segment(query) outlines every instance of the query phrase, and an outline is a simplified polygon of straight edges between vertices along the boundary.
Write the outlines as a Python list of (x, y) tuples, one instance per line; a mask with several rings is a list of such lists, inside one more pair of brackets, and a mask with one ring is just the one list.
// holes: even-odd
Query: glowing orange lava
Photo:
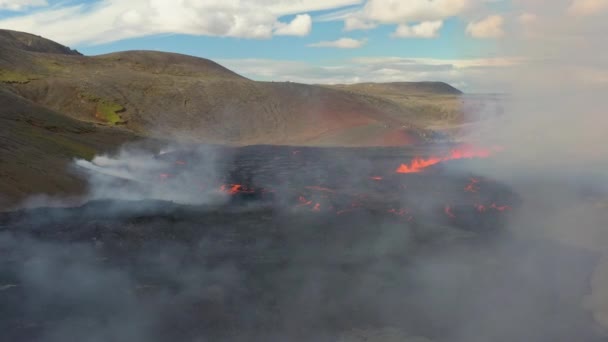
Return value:
[(230, 185), (223, 185), (220, 187), (220, 191), (227, 194), (234, 195), (240, 193), (252, 193), (255, 191), (247, 188), (242, 185), (238, 184), (232, 184)]
[(311, 199), (310, 201), (305, 198), (306, 197), (300, 196), (298, 200), (299, 200), (300, 204), (300, 206), (307, 206), (312, 204), (313, 203)]
[(462, 147), (452, 150), (449, 155), (441, 157), (434, 156), (427, 158), (416, 157), (408, 164), (401, 164), (395, 172), (405, 174), (412, 173), (418, 173), (429, 167), (445, 161), (461, 159), (486, 158), (490, 157), (495, 152), (501, 150), (497, 148), (491, 149), (484, 149), (468, 147)]
[(506, 206), (500, 206), (494, 203), (490, 207), (493, 209), (503, 212), (511, 209), (511, 207), (504, 205)]
[(400, 216), (404, 216), (408, 214), (409, 212), (409, 210), (407, 209), (398, 209), (400, 210), (395, 209), (391, 209), (386, 212)]
[(471, 177), (470, 182), (465, 188), (465, 192), (477, 193), (479, 189), (479, 186), (480, 180), (473, 178), (472, 179)]
[(445, 214), (451, 218), (456, 218), (452, 210), (452, 207), (448, 205), (446, 205), (444, 209)]

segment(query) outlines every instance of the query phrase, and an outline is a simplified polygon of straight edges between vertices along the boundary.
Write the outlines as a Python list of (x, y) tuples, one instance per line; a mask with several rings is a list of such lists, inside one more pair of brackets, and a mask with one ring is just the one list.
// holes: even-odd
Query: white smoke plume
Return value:
[[(608, 76), (608, 50), (603, 42), (608, 31), (608, 13), (600, 1), (526, 1), (513, 1), (514, 10), (509, 20), (509, 29), (502, 42), (500, 53), (517, 56), (526, 61), (501, 74), (488, 74), (486, 80), (508, 85), (509, 98), (505, 103), (505, 113), (486, 123), (471, 136), (482, 144), (501, 145), (506, 150), (491, 164), (480, 165), (476, 170), (508, 183), (523, 198), (523, 208), (511, 226), (511, 230), (524, 240), (547, 241), (596, 253), (599, 264), (591, 279), (586, 279), (592, 290), (580, 304), (588, 309), (602, 329), (608, 329), (608, 279), (606, 261), (608, 241), (608, 216), (606, 212), (608, 201), (608, 139), (605, 131), (608, 126)], [(574, 265), (564, 265), (564, 273), (576, 277)], [(546, 291), (554, 291), (551, 280), (547, 279)], [(544, 270), (539, 269), (537, 274), (543, 274)], [(595, 7), (593, 11), (583, 10)]]
[(74, 161), (74, 170), (86, 173), (87, 182), (89, 186), (87, 200), (95, 200), (104, 199), (137, 201), (142, 200), (158, 200), (193, 205), (218, 204), (225, 200), (226, 196), (217, 185), (221, 181), (222, 175), (217, 162), (218, 152), (210, 148), (198, 147), (189, 150), (189, 156), (181, 159), (169, 154), (174, 151), (179, 150), (179, 145), (165, 147), (156, 153), (149, 150), (134, 148), (124, 148), (114, 155), (100, 155), (90, 161), (79, 159)]

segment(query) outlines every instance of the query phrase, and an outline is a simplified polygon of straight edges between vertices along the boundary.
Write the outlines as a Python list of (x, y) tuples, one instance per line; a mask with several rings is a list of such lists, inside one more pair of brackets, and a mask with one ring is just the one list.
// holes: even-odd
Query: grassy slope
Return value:
[[(179, 55), (154, 52), (127, 52), (91, 58), (67, 56), (44, 56), (48, 61), (55, 58), (53, 70), (44, 70), (45, 76), (27, 83), (12, 85), (15, 91), (37, 103), (82, 121), (114, 124), (121, 122), (135, 132), (217, 143), (250, 144), (268, 143), (281, 144), (315, 144), (315, 138), (323, 134), (354, 127), (384, 123), (398, 127), (404, 124), (398, 120), (399, 107), (386, 101), (322, 87), (289, 83), (255, 82), (241, 77), (209, 61)], [(332, 144), (342, 145), (339, 140)]]
[(73, 158), (92, 158), (95, 154), (116, 148), (123, 143), (138, 138), (130, 132), (109, 129), (77, 121), (36, 105), (11, 93), (0, 87), (0, 149), (0, 208), (11, 206), (33, 194), (43, 193), (53, 195), (73, 195), (83, 193), (85, 184), (79, 177), (66, 171)]
[(421, 127), (433, 130), (448, 130), (464, 121), (461, 95), (460, 91), (444, 83), (438, 82), (398, 82), (394, 83), (365, 83), (349, 85), (338, 85), (329, 87), (363, 95), (372, 96), (384, 99), (396, 104), (402, 109), (399, 114), (399, 119)]
[[(250, 81), (209, 60), (177, 54), (148, 51), (131, 51), (93, 57), (85, 57), (47, 41), (29, 36), (15, 40), (33, 42), (35, 52), (14, 48), (12, 53), (0, 52), (0, 68), (19, 73), (6, 78), (19, 81), (11, 84), (12, 90), (36, 103), (81, 121), (123, 126), (141, 134), (178, 138), (203, 142), (241, 144), (273, 144), (366, 146), (387, 143), (399, 145), (427, 140), (427, 128), (439, 122), (450, 122), (458, 119), (458, 92), (446, 84), (430, 83), (390, 84), (370, 90), (368, 85), (326, 87), (291, 83)], [(43, 53), (45, 44), (51, 53)]]

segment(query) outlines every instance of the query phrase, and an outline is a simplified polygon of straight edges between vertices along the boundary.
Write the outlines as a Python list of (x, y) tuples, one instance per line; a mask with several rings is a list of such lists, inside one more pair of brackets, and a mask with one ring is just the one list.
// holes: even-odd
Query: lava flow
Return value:
[[(511, 211), (512, 198), (509, 192), (494, 182), (471, 175), (448, 175), (441, 172), (431, 172), (420, 178), (400, 177), (392, 174), (396, 159), (378, 159), (375, 154), (370, 154), (370, 169), (357, 174), (356, 169), (350, 177), (345, 177), (342, 168), (345, 158), (341, 158), (338, 163), (310, 153), (298, 153), (300, 158), (291, 158), (291, 153), (268, 153), (260, 146), (261, 151), (249, 150), (223, 167), (232, 170), (229, 175), (200, 189), (201, 193), (216, 192), (230, 196), (229, 205), (254, 201), (280, 208), (286, 207), (299, 212), (313, 212), (322, 216), (335, 215), (340, 217), (373, 215), (390, 216), (391, 221), (423, 222), (427, 220), (436, 220), (438, 216), (449, 219), (451, 225), (482, 227), (495, 225), (502, 217), (501, 213)], [(487, 158), (499, 149), (483, 149), (460, 146), (444, 156), (435, 156), (427, 158), (418, 157), (398, 168), (397, 173), (420, 173), (430, 166), (446, 161), (460, 159)], [(197, 172), (198, 162), (186, 159), (180, 154), (168, 164), (175, 166), (159, 176), (166, 187), (179, 180), (182, 172)], [(277, 174), (290, 175), (286, 182), (277, 182)], [(232, 169), (233, 165), (247, 164), (247, 168)], [(367, 156), (358, 154), (352, 159), (358, 161)]]
[(447, 161), (461, 159), (486, 158), (490, 157), (495, 152), (500, 150), (496, 148), (492, 149), (485, 149), (466, 147), (461, 147), (451, 151), (449, 155), (441, 157), (434, 156), (427, 158), (416, 157), (408, 164), (401, 164), (399, 168), (395, 172), (403, 174), (414, 173), (419, 173), (431, 166)]
[(253, 193), (256, 191), (239, 184), (233, 184), (231, 185), (223, 185), (220, 187), (220, 191), (228, 194), (233, 195), (241, 193)]

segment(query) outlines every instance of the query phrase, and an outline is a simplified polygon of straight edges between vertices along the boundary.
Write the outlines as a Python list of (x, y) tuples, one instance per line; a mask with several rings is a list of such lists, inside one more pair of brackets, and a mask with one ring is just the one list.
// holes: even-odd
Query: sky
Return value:
[(501, 87), (484, 81), (482, 75), (490, 70), (499, 72), (522, 62), (526, 57), (507, 47), (509, 39), (547, 13), (573, 18), (596, 15), (608, 10), (608, 0), (128, 0), (0, 0), (0, 27), (37, 34), (74, 48), (89, 56), (127, 50), (157, 50), (181, 53), (212, 59), (237, 72), (252, 79), (312, 83), (339, 83), (405, 81), (445, 81), (466, 91), (491, 92)]

